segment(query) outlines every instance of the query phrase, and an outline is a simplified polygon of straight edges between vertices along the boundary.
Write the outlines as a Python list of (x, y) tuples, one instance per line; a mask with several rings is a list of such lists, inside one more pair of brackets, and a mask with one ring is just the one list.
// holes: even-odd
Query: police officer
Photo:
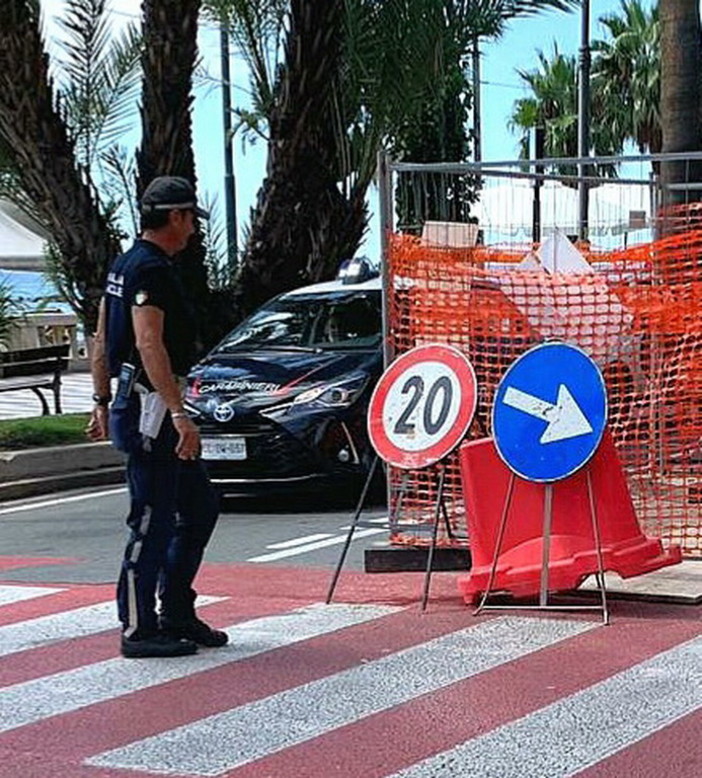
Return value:
[[(194, 654), (199, 646), (216, 647), (227, 643), (227, 633), (213, 629), (195, 615), (193, 582), (217, 518), (217, 501), (199, 456), (199, 430), (185, 412), (182, 400), (182, 382), (195, 357), (193, 319), (172, 258), (184, 249), (194, 230), (194, 216), (208, 218), (208, 213), (197, 206), (194, 189), (187, 179), (165, 176), (154, 179), (145, 190), (140, 204), (142, 233), (130, 250), (116, 259), (111, 267), (100, 310), (91, 363), (96, 402), (87, 431), (93, 441), (110, 437), (115, 446), (126, 453), (130, 508), (127, 523), (130, 531), (117, 588), (118, 615), (123, 627), (120, 651), (126, 657), (158, 657)], [(117, 378), (114, 401), (110, 393), (110, 378)], [(160, 613), (156, 611), (156, 594), (160, 600)]]

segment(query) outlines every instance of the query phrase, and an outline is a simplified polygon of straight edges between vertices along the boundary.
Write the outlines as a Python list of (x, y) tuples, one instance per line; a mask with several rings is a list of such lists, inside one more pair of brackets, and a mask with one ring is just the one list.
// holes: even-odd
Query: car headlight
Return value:
[(301, 393), (294, 398), (292, 404), (293, 408), (305, 405), (312, 405), (331, 408), (341, 408), (350, 406), (358, 397), (362, 393), (368, 382), (368, 376), (364, 374), (357, 374), (343, 380), (311, 388)]
[(338, 409), (348, 407), (359, 397), (369, 382), (369, 376), (363, 373), (353, 375), (343, 380), (326, 383), (311, 388), (300, 393), (290, 401), (261, 411), (261, 415), (271, 418), (279, 418), (283, 415), (306, 410), (330, 408)]

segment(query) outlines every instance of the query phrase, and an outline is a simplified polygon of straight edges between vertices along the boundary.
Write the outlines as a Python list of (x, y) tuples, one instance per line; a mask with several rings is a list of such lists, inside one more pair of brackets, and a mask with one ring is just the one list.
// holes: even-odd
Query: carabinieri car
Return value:
[(346, 278), (301, 288), (274, 298), (230, 332), (189, 374), (185, 403), (201, 430), (202, 454), (213, 483), (222, 494), (242, 494), (339, 481), (350, 485), (363, 480), (373, 459), (366, 429), (366, 414), (370, 395), (382, 371), (381, 283), (377, 276), (354, 283), (354, 276), (346, 273)]

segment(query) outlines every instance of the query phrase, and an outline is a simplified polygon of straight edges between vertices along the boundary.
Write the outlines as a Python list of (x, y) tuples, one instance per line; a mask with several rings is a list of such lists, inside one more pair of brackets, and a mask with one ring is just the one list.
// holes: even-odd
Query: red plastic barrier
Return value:
[[(606, 433), (602, 443), (589, 465), (602, 549), (603, 567), (625, 578), (643, 574), (681, 561), (681, 550), (677, 546), (664, 549), (659, 540), (646, 538), (640, 530), (621, 465), (610, 435)], [(487, 588), (511, 472), (498, 456), (492, 438), (465, 443), (460, 449), (459, 457), (469, 531), (472, 566), (470, 574), (459, 578), (459, 588), (466, 602), (474, 602)], [(574, 590), (588, 576), (599, 571), (591, 517), (585, 468), (572, 476), (552, 485), (553, 493), (548, 591)], [(544, 485), (526, 481), (516, 476), (495, 576), (491, 591), (507, 591), (518, 597), (536, 595), (540, 590), (543, 539)]]

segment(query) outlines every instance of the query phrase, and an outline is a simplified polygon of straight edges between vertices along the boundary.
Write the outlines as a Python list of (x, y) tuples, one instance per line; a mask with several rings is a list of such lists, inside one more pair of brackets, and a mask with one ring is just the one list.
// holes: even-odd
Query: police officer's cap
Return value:
[(169, 176), (161, 176), (152, 180), (145, 190), (140, 203), (140, 209), (143, 214), (176, 209), (192, 209), (200, 218), (209, 219), (209, 212), (197, 206), (195, 191), (191, 183), (186, 178)]

